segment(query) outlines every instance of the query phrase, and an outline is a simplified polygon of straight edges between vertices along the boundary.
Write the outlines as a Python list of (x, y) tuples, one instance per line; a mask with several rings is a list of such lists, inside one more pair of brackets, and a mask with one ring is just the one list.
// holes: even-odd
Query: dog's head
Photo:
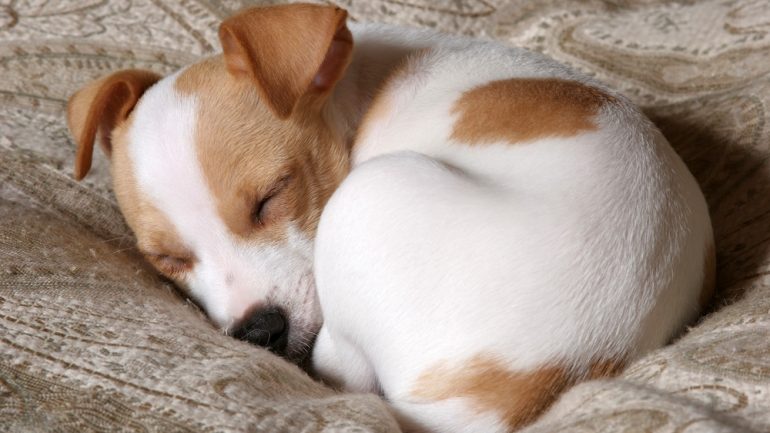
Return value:
[(215, 323), (229, 333), (297, 359), (304, 355), (322, 320), (316, 296), (312, 271), (313, 238), (322, 208), (347, 171), (347, 146), (326, 121), (324, 106), (332, 88), (342, 76), (352, 53), (352, 37), (345, 24), (346, 11), (333, 7), (297, 4), (248, 10), (225, 21), (220, 28), (223, 55), (204, 60), (164, 79), (148, 71), (124, 70), (90, 83), (72, 96), (68, 104), (68, 124), (77, 144), (76, 178), (81, 179), (89, 172), (95, 136), (110, 159), (114, 190), (126, 220), (138, 239), (138, 247), (154, 267), (189, 292)]

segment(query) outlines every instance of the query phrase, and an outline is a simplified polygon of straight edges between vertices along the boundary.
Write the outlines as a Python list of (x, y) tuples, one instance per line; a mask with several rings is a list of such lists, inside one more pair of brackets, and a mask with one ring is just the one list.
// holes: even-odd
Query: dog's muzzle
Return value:
[(270, 307), (261, 309), (255, 311), (249, 316), (232, 332), (232, 336), (238, 339), (252, 343), (252, 344), (264, 347), (277, 354), (283, 354), (286, 348), (288, 341), (288, 324), (284, 314), (277, 307)]

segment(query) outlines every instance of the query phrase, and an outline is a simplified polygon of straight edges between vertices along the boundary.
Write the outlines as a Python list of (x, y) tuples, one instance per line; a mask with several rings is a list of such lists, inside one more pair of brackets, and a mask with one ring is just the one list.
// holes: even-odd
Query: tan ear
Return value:
[(346, 25), (347, 12), (337, 7), (305, 4), (283, 5), (248, 9), (224, 21), (218, 30), (223, 49), (225, 62), (230, 73), (238, 77), (245, 77), (253, 80), (268, 104), (278, 117), (285, 118), (290, 116), (298, 101), (306, 93), (314, 91), (322, 93), (332, 88), (341, 77), (347, 67), (352, 51), (353, 43), (352, 36)]
[(123, 70), (91, 82), (70, 97), (67, 106), (67, 120), (69, 129), (75, 140), (77, 147), (74, 176), (77, 181), (85, 177), (91, 167), (94, 141), (98, 132), (102, 148), (107, 155), (111, 155), (111, 132), (118, 124), (126, 119), (144, 92), (162, 77), (150, 71), (138, 70)]

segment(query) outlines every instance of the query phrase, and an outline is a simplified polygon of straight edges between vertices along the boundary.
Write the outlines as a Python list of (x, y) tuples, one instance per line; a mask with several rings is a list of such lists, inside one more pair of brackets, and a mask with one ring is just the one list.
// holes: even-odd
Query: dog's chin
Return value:
[(288, 361), (304, 368), (309, 365), (309, 361), (311, 357), (312, 350), (318, 330), (319, 329), (311, 330), (291, 331), (289, 337), (288, 343), (284, 353), (280, 353), (279, 355)]
[(288, 316), (289, 332), (287, 346), (279, 355), (291, 362), (301, 366), (310, 358), (315, 340), (323, 321), (320, 305), (315, 288), (315, 284), (312, 272), (309, 270), (302, 273), (296, 285), (286, 292), (291, 293), (284, 298), (290, 301), (283, 303), (282, 307)]
[(289, 322), (289, 332), (287, 345), (284, 351), (279, 355), (291, 362), (301, 366), (310, 358), (316, 337), (321, 327), (322, 322), (321, 315), (306, 312), (298, 317), (290, 317)]

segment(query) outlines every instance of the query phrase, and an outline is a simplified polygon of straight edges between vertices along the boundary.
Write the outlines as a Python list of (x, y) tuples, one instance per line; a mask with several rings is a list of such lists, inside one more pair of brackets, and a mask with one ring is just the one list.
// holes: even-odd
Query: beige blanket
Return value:
[[(397, 429), (384, 404), (375, 396), (338, 394), (316, 383), (298, 369), (263, 351), (218, 334), (195, 308), (180, 298), (138, 258), (109, 188), (107, 165), (101, 157), (85, 183), (75, 183), (71, 177), (74, 147), (65, 128), (63, 110), (67, 96), (86, 81), (121, 68), (138, 67), (166, 73), (218, 50), (216, 32), (218, 21), (249, 2), (234, 0), (35, 0), (0, 0), (0, 431), (139, 431), (143, 432), (222, 431), (392, 431)], [(711, 207), (718, 251), (718, 295), (711, 313), (673, 344), (636, 362), (619, 379), (582, 384), (562, 397), (529, 432), (770, 432), (770, 155), (770, 3), (766, 0), (581, 0), (337, 0), (355, 20), (391, 22), (489, 38), (542, 51), (607, 82), (643, 106), (687, 162), (704, 189)]]

